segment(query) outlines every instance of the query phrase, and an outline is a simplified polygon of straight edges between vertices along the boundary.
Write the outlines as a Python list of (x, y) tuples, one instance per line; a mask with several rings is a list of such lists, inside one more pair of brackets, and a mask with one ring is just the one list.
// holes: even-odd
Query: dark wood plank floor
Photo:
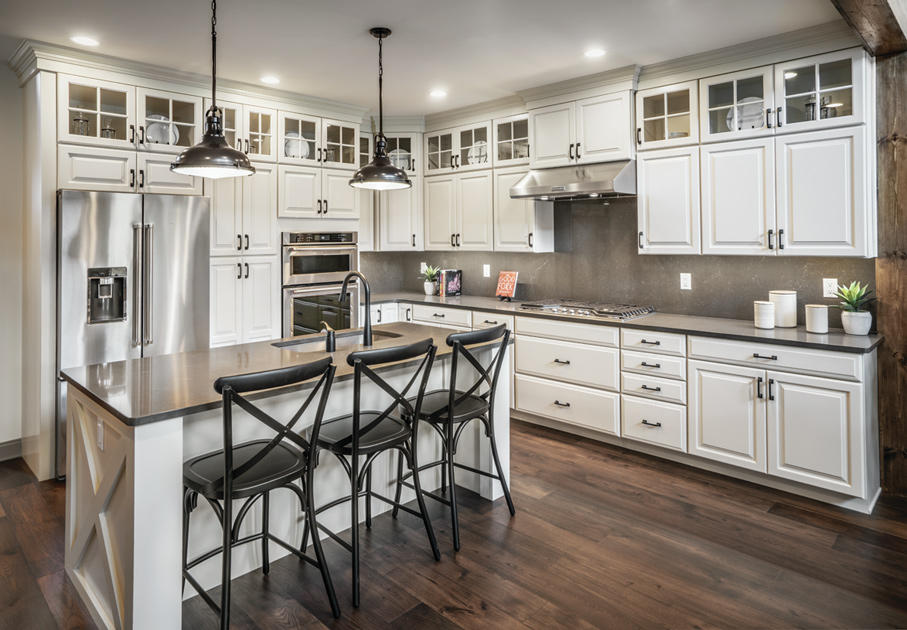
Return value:
[[(871, 518), (625, 450), (522, 423), (515, 423), (512, 436), (513, 493), (518, 512), (512, 520), (502, 500), (493, 506), (464, 491), (461, 512), (462, 552), (451, 554), (448, 520), (439, 505), (431, 507), (444, 558), (437, 564), (431, 559), (419, 520), (404, 514), (395, 522), (386, 515), (377, 518), (371, 531), (363, 530), (362, 605), (358, 611), (350, 606), (349, 556), (332, 542), (325, 545), (344, 616), (332, 620), (316, 570), (288, 557), (274, 563), (268, 578), (254, 572), (234, 581), (233, 619), (237, 628), (536, 628), (785, 628), (790, 627), (845, 628), (907, 627), (907, 500), (884, 497)], [(19, 460), (0, 464), (0, 629), (92, 628), (62, 569), (63, 486), (55, 482), (36, 483)], [(199, 630), (216, 627), (215, 618), (197, 597), (184, 605), (184, 627)]]

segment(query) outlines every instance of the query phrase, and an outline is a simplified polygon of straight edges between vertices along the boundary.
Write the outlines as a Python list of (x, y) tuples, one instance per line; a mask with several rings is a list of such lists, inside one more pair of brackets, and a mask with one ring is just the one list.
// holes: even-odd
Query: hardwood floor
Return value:
[[(288, 557), (273, 563), (269, 577), (253, 572), (233, 582), (233, 621), (237, 628), (533, 628), (669, 628), (907, 627), (907, 500), (884, 497), (870, 518), (801, 498), (524, 423), (515, 423), (512, 435), (512, 488), (518, 514), (511, 519), (502, 499), (493, 506), (468, 492), (461, 492), (461, 553), (452, 555), (447, 513), (429, 501), (444, 559), (433, 561), (419, 520), (403, 513), (396, 522), (387, 514), (377, 518), (371, 531), (362, 530), (362, 607), (351, 608), (349, 556), (334, 543), (325, 544), (343, 615), (332, 620), (317, 570)], [(62, 569), (64, 485), (54, 482), (36, 483), (20, 461), (0, 463), (0, 629), (92, 628)], [(197, 596), (184, 605), (184, 627), (199, 630), (217, 627), (214, 616)]]

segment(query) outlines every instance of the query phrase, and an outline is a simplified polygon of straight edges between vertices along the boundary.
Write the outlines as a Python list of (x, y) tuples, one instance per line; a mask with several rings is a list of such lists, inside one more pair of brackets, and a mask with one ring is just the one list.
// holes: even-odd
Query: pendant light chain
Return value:
[(216, 110), (216, 58), (217, 60), (216, 51), (216, 0), (212, 0), (211, 6), (212, 8), (211, 31), (212, 43), (212, 103), (211, 107)]
[(383, 37), (378, 37), (379, 47), (379, 125), (379, 136), (384, 139), (383, 128)]

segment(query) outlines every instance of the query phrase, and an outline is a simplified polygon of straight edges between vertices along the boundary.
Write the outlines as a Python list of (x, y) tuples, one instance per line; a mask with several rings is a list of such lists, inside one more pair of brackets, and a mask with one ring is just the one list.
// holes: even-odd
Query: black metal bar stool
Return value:
[[(299, 549), (269, 532), (269, 500), (271, 491), (284, 487), (296, 494), (306, 516), (305, 528), (315, 521), (312, 478), (316, 464), (314, 451), (336, 368), (328, 357), (316, 362), (267, 371), (219, 378), (214, 384), (215, 390), (223, 396), (223, 421), (224, 449), (195, 457), (184, 464), (183, 576), (219, 616), (221, 629), (229, 628), (232, 547), (261, 540), (264, 575), (269, 572), (268, 542), (277, 543), (320, 570), (334, 617), (339, 617), (340, 611), (318, 536), (313, 537), (315, 559), (304, 553), (305, 544)], [(285, 423), (279, 422), (240, 395), (262, 390), (293, 386), (319, 378), (296, 413)], [(208, 501), (224, 529), (222, 545), (188, 561), (188, 535), (190, 514), (197, 505), (199, 495)], [(234, 443), (232, 413), (234, 404), (275, 432), (274, 438)], [(190, 573), (190, 569), (222, 552), (221, 600), (219, 606)], [(260, 497), (263, 510), (262, 532), (243, 537), (239, 535), (242, 520)], [(292, 430), (319, 393), (314, 420), (306, 439)], [(234, 519), (232, 501), (245, 499)]]
[[(499, 459), (494, 429), (494, 401), (498, 381), (511, 332), (502, 324), (496, 327), (475, 331), (449, 334), (445, 342), (453, 348), (449, 389), (426, 392), (418, 416), (419, 420), (425, 421), (439, 434), (442, 444), (442, 459), (416, 468), (419, 472), (442, 465), (442, 492), (447, 494), (449, 476), (449, 498), (425, 491), (425, 495), (450, 507), (454, 549), (459, 550), (460, 546), (454, 469), (459, 468), (500, 481), (506, 502), (512, 516), (516, 513)], [(489, 438), (496, 474), (454, 462), (457, 445), (463, 430), (471, 420), (478, 420), (485, 426), (485, 434)], [(459, 366), (462, 357), (473, 367), (478, 376), (474, 384), (465, 391), (456, 389)], [(497, 341), (497, 351), (486, 368), (467, 347)], [(399, 502), (403, 485), (412, 488), (419, 478), (411, 472), (403, 474), (402, 461), (398, 461), (398, 470), (395, 500)], [(483, 393), (478, 393), (484, 384), (488, 389)], [(413, 484), (406, 482), (412, 476)], [(392, 516), (398, 515), (395, 507)]]
[[(360, 602), (359, 585), (359, 498), (366, 498), (366, 527), (371, 528), (371, 499), (376, 498), (421, 518), (425, 528), (435, 560), (440, 560), (440, 553), (417, 479), (414, 483), (419, 512), (399, 504), (399, 496), (396, 501), (375, 492), (371, 486), (371, 467), (377, 457), (387, 451), (398, 450), (402, 461), (405, 457), (410, 471), (417, 468), (416, 442), (417, 438), (417, 424), (414, 420), (418, 415), (436, 350), (430, 338), (410, 345), (353, 352), (347, 356), (347, 362), (354, 367), (353, 413), (324, 421), (317, 445), (334, 454), (347, 472), (351, 486), (351, 493), (317, 508), (316, 515), (347, 502), (351, 503), (351, 534), (349, 543), (323, 525), (313, 519), (312, 523), (352, 554), (352, 578), (353, 606), (358, 607)], [(417, 361), (415, 370), (404, 388), (397, 390), (373, 370), (388, 364), (409, 361)], [(382, 411), (360, 409), (364, 376), (391, 397), (391, 403)], [(407, 399), (407, 395), (418, 380), (418, 387), (414, 402)], [(303, 534), (303, 544), (305, 545), (309, 531), (307, 522)], [(317, 532), (313, 532), (313, 539), (318, 538)], [(402, 407), (402, 413), (394, 413)], [(366, 458), (360, 464), (360, 457)]]

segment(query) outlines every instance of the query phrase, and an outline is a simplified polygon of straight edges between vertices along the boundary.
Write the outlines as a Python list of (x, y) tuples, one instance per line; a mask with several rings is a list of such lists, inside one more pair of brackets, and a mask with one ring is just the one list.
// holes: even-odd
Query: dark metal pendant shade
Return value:
[(256, 170), (251, 164), (246, 154), (231, 147), (227, 142), (223, 132), (222, 111), (216, 106), (216, 1), (212, 1), (212, 103), (206, 114), (205, 129), (202, 140), (197, 144), (183, 151), (170, 166), (171, 171), (191, 176), (197, 176), (212, 179), (252, 175)]
[(372, 161), (358, 170), (349, 182), (351, 187), (378, 190), (389, 190), (409, 188), (413, 185), (405, 171), (393, 165), (386, 153), (386, 139), (383, 132), (383, 39), (391, 35), (391, 30), (385, 27), (375, 27), (369, 31), (379, 42), (379, 129), (375, 139), (375, 154)]

